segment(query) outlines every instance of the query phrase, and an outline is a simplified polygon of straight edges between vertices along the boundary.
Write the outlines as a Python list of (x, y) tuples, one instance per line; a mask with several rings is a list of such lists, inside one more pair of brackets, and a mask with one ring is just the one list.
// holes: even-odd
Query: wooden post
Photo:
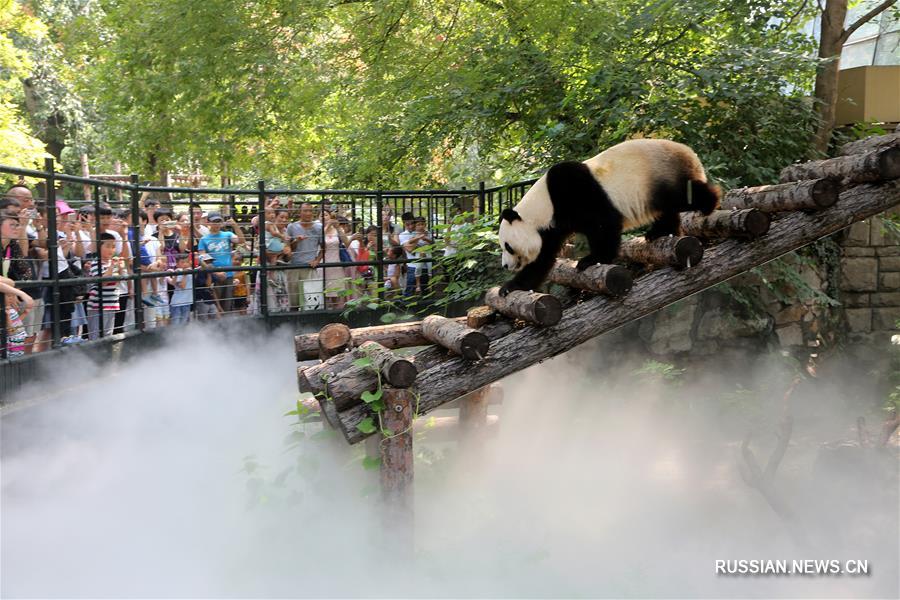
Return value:
[(383, 427), (391, 433), (380, 440), (380, 452), (381, 456), (380, 475), (381, 493), (385, 511), (385, 530), (401, 551), (407, 550), (412, 551), (414, 539), (414, 463), (412, 427), (413, 393), (409, 390), (386, 387), (384, 391), (385, 409), (382, 416)]
[(485, 297), (485, 303), (498, 312), (507, 316), (524, 320), (541, 327), (549, 327), (557, 324), (562, 319), (562, 307), (560, 301), (552, 295), (518, 290), (511, 292), (505, 297), (500, 296), (499, 288), (495, 287), (487, 291)]
[(900, 177), (900, 147), (888, 147), (879, 149), (863, 154), (853, 154), (829, 159), (813, 161), (789, 166), (782, 170), (780, 177), (780, 182), (786, 182), (827, 177), (845, 179), (853, 183), (884, 181)]
[(483, 450), (487, 425), (487, 411), (491, 386), (485, 386), (461, 399), (459, 407), (460, 445), (465, 451), (479, 453)]
[(486, 335), (450, 319), (439, 316), (433, 315), (425, 318), (422, 322), (422, 331), (425, 337), (432, 342), (440, 345), (454, 353), (468, 360), (482, 360), (487, 354), (490, 343)]
[(627, 268), (617, 265), (593, 265), (581, 272), (576, 269), (577, 264), (574, 260), (558, 259), (547, 278), (552, 282), (571, 287), (612, 296), (623, 296), (630, 290), (633, 282), (631, 273)]
[(728, 191), (722, 203), (722, 209), (743, 209), (754, 208), (766, 213), (802, 210), (820, 210), (831, 206), (837, 201), (840, 190), (840, 183), (838, 179), (823, 178), (798, 181), (774, 185), (739, 188)]
[(686, 235), (701, 238), (755, 238), (765, 234), (768, 230), (770, 225), (770, 218), (764, 213), (757, 209), (744, 209), (740, 210), (717, 210), (706, 216), (699, 213), (685, 213), (681, 215), (682, 232)]
[(620, 256), (627, 261), (654, 266), (670, 266), (676, 269), (690, 268), (697, 265), (703, 257), (703, 246), (697, 238), (686, 236), (682, 237), (670, 236), (660, 238), (649, 242), (642, 236), (624, 240), (620, 247)]

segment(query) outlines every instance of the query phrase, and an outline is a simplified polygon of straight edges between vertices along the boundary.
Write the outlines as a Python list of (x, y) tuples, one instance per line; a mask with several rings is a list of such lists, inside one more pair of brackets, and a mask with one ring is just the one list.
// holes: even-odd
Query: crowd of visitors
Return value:
[[(105, 202), (89, 203), (74, 210), (66, 201), (56, 200), (57, 247), (55, 260), (49, 254), (47, 208), (36, 205), (31, 189), (21, 184), (11, 187), (0, 201), (0, 251), (4, 255), (0, 290), (6, 302), (0, 329), (6, 331), (6, 355), (12, 357), (49, 348), (54, 318), (50, 269), (55, 267), (61, 284), (57, 287), (59, 329), (62, 343), (68, 344), (124, 332), (135, 326), (135, 302), (140, 301), (145, 328), (182, 325), (190, 321), (217, 319), (229, 314), (253, 314), (261, 311), (260, 297), (264, 286), (268, 313), (282, 313), (294, 310), (343, 310), (348, 300), (373, 295), (381, 285), (388, 297), (413, 297), (427, 293), (432, 267), (429, 249), (434, 240), (425, 218), (404, 212), (398, 227), (389, 208), (384, 211), (381, 231), (386, 263), (382, 281), (376, 281), (376, 269), (369, 262), (377, 258), (379, 228), (371, 225), (361, 231), (332, 205), (320, 210), (315, 204), (283, 205), (277, 197), (268, 199), (262, 232), (257, 215), (243, 225), (217, 211), (165, 206), (152, 197), (143, 200), (139, 226), (132, 227), (131, 210), (115, 209)], [(254, 268), (264, 261), (266, 265), (265, 286)], [(132, 256), (134, 231), (139, 233), (137, 258)], [(132, 279), (135, 263), (140, 263), (141, 279)]]

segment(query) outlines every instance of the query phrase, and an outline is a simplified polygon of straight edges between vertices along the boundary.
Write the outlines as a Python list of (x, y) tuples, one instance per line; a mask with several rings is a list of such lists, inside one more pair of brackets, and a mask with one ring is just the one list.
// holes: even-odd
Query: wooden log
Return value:
[[(488, 387), (488, 391), (486, 395), (487, 399), (488, 405), (503, 405), (503, 389), (501, 383), (495, 383)], [(462, 396), (445, 404), (440, 408), (450, 410), (459, 409), (463, 402), (469, 395), (478, 393), (479, 389), (475, 391)]]
[(755, 208), (765, 213), (804, 210), (818, 210), (832, 206), (837, 201), (840, 190), (840, 182), (836, 179), (825, 178), (790, 182), (781, 184), (740, 188), (728, 191), (722, 203), (722, 209), (742, 209)]
[(697, 265), (703, 257), (703, 246), (697, 238), (688, 236), (668, 236), (648, 242), (644, 237), (640, 236), (624, 240), (620, 247), (620, 257), (627, 261), (654, 266), (669, 266), (679, 270)]
[(764, 213), (757, 209), (743, 209), (741, 210), (716, 210), (706, 217), (700, 213), (682, 213), (681, 219), (682, 234), (699, 238), (754, 238), (763, 235), (770, 229), (770, 218)]
[[(454, 355), (441, 346), (434, 345), (417, 352), (414, 356), (414, 361), (420, 373)], [(515, 324), (510, 320), (503, 318), (504, 319), (486, 325), (479, 330), (486, 335), (489, 341), (500, 338), (507, 334), (515, 328)]]
[[(352, 341), (352, 346), (357, 347), (366, 341), (374, 341), (389, 349), (429, 345), (432, 343), (423, 336), (421, 329), (421, 321), (351, 329)], [(296, 360), (301, 361), (319, 358), (319, 349), (318, 345), (319, 333), (295, 335), (295, 344)], [(462, 317), (453, 319), (464, 324), (466, 318)]]
[[(378, 387), (378, 375), (375, 371), (380, 371), (383, 381), (395, 387), (409, 387), (414, 381), (418, 370), (412, 361), (407, 358), (395, 356), (387, 349), (374, 342), (367, 342), (350, 353), (342, 353), (318, 365), (305, 368), (298, 376), (302, 376), (306, 382), (299, 385), (301, 391), (310, 391), (318, 398), (323, 412), (327, 412), (325, 403), (333, 404), (336, 411), (344, 410), (361, 402), (361, 397), (364, 392), (374, 392)], [(370, 358), (374, 364), (370, 366), (357, 366), (352, 362), (365, 357)]]
[(411, 513), (413, 505), (413, 446), (412, 423), (414, 399), (411, 391), (391, 388), (385, 388), (385, 409), (382, 416), (382, 426), (391, 433), (385, 436), (380, 445), (381, 455), (380, 479), (383, 499), (395, 508)]
[(632, 274), (627, 268), (617, 265), (593, 265), (581, 272), (576, 269), (577, 261), (558, 258), (548, 277), (551, 282), (583, 290), (615, 296), (622, 296), (630, 290), (632, 285)]
[(460, 436), (460, 443), (469, 452), (480, 453), (483, 449), (487, 423), (487, 410), (489, 402), (490, 386), (486, 386), (468, 395), (460, 403), (459, 414)]
[(432, 342), (439, 345), (468, 360), (481, 360), (487, 355), (490, 343), (486, 335), (450, 319), (439, 316), (433, 315), (425, 318), (422, 322), (422, 331), (426, 338)]
[(359, 352), (372, 360), (381, 373), (383, 380), (392, 386), (398, 388), (408, 388), (414, 383), (417, 373), (417, 369), (413, 361), (408, 358), (395, 355), (388, 349), (376, 342), (366, 341), (359, 348)]
[(871, 182), (892, 180), (900, 177), (900, 147), (889, 147), (862, 154), (856, 154), (792, 165), (783, 169), (780, 175), (780, 181), (784, 182), (823, 178), (835, 178), (844, 179), (851, 183)]
[[(449, 358), (420, 373), (417, 379), (419, 398), (418, 414), (423, 415), (453, 399), (573, 348), (596, 336), (616, 328), (794, 250), (900, 204), (900, 180), (876, 185), (866, 184), (848, 188), (841, 193), (840, 201), (833, 206), (813, 214), (793, 212), (774, 222), (767, 237), (750, 241), (726, 240), (708, 250), (703, 269), (689, 271), (657, 270), (637, 279), (631, 293), (620, 300), (594, 296), (568, 309), (564, 320), (550, 330), (528, 327), (517, 329), (491, 343), (491, 357), (475, 364), (456, 358)], [(356, 443), (365, 437), (355, 426), (369, 414), (365, 407), (355, 407), (339, 414), (342, 430), (349, 444)]]
[(319, 356), (323, 361), (337, 354), (344, 352), (352, 346), (352, 337), (350, 328), (346, 325), (341, 323), (332, 323), (325, 325), (319, 332), (318, 341)]
[(506, 297), (501, 297), (498, 286), (487, 291), (485, 297), (485, 303), (498, 312), (509, 317), (520, 319), (541, 327), (549, 327), (558, 323), (562, 316), (562, 308), (558, 299), (552, 295), (518, 290), (509, 293)]
[(473, 329), (478, 329), (495, 321), (497, 314), (489, 306), (479, 306), (471, 308), (467, 311), (466, 322), (466, 326)]
[(873, 136), (863, 139), (843, 144), (840, 149), (839, 154), (843, 156), (855, 154), (860, 154), (890, 147), (900, 147), (900, 132), (895, 132), (877, 136)]

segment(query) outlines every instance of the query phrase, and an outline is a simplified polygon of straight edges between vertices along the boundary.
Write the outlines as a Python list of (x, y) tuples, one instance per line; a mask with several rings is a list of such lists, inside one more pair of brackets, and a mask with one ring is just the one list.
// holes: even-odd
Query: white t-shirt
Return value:
[(416, 235), (415, 231), (411, 232), (405, 230), (399, 234), (399, 239), (400, 245), (404, 248), (404, 252), (406, 256), (406, 258), (411, 260), (415, 258), (415, 253), (406, 251), (406, 244), (410, 239)]

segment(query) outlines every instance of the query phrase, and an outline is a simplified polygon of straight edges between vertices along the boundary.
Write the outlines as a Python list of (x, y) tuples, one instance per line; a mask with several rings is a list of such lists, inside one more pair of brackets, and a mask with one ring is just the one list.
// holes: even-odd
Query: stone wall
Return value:
[(896, 322), (900, 320), (900, 244), (894, 236), (886, 231), (881, 219), (877, 217), (854, 224), (846, 232), (842, 247), (840, 291), (849, 330), (849, 341), (853, 343), (885, 343), (887, 338), (897, 332)]

